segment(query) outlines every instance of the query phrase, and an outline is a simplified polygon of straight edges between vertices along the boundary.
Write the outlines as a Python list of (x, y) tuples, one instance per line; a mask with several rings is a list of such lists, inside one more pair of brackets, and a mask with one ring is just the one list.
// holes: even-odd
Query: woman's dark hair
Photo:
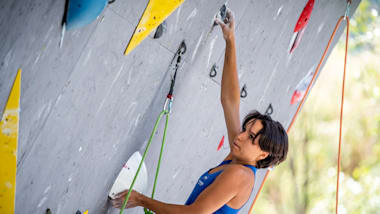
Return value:
[(266, 158), (261, 160), (257, 162), (257, 168), (265, 168), (270, 166), (277, 165), (286, 159), (287, 154), (288, 150), (288, 137), (286, 132), (283, 127), (279, 122), (275, 121), (268, 115), (263, 115), (257, 111), (253, 111), (244, 118), (242, 126), (242, 130), (245, 131), (247, 123), (248, 123), (252, 120), (259, 120), (262, 122), (263, 128), (257, 133), (256, 137), (260, 136), (259, 141), (259, 147), (264, 151), (268, 152), (270, 154)]

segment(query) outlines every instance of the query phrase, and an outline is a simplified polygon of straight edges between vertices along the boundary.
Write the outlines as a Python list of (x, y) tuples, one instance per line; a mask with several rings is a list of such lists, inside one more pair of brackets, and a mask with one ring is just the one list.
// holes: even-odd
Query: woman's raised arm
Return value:
[(221, 88), (221, 102), (223, 107), (225, 120), (228, 133), (228, 136), (230, 147), (233, 142), (234, 138), (239, 134), (240, 130), (240, 90), (237, 73), (236, 52), (234, 28), (235, 22), (234, 17), (231, 10), (227, 9), (227, 14), (225, 22), (221, 20), (215, 21), (221, 26), (226, 44), (224, 64), (222, 77)]

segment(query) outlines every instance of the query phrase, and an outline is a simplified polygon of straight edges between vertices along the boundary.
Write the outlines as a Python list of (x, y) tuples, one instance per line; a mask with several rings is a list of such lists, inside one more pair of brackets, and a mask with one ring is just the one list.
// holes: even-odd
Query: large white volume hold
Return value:
[[(137, 171), (139, 165), (142, 159), (141, 155), (137, 150), (128, 160), (121, 170), (113, 185), (109, 194), (110, 199), (114, 199), (115, 195), (127, 189), (129, 189), (132, 182)], [(138, 175), (134, 185), (133, 188), (134, 190), (141, 193), (145, 192), (147, 186), (148, 180), (147, 170), (145, 164), (146, 163), (142, 163), (141, 169)]]

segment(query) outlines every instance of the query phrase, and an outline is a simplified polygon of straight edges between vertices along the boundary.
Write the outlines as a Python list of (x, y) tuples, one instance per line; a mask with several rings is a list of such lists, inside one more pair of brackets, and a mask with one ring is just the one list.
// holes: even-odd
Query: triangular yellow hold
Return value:
[(174, 11), (185, 1), (183, 0), (150, 0), (139, 22), (138, 26), (137, 26), (133, 35), (129, 42), (124, 54), (127, 55), (138, 45), (156, 28)]
[(87, 210), (82, 214), (88, 214), (88, 210)]
[(16, 78), (9, 96), (8, 101), (3, 114), (2, 119), (0, 123), (0, 213), (14, 213), (15, 205), (16, 176), (17, 147), (18, 141), (19, 119), (20, 92), (21, 80), (21, 69), (19, 69)]

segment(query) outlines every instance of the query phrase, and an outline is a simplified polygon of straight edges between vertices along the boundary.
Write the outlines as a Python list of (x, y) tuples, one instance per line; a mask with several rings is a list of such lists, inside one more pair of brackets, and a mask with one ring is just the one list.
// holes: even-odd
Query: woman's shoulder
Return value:
[(238, 181), (245, 182), (252, 181), (255, 177), (255, 175), (252, 170), (248, 167), (241, 164), (229, 164), (225, 169), (223, 173), (225, 177), (226, 176), (233, 178), (231, 179), (237, 179), (234, 181)]

